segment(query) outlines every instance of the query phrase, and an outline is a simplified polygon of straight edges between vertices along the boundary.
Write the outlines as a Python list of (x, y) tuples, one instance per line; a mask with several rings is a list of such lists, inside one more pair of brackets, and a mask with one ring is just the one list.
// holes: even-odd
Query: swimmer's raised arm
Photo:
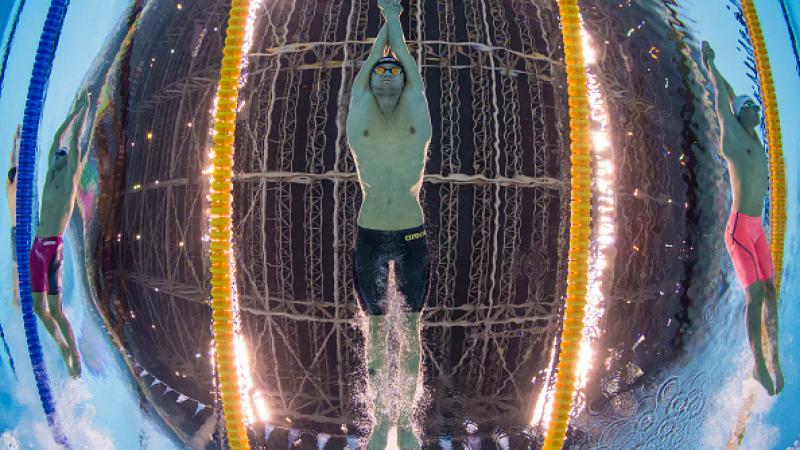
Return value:
[(376, 38), (368, 58), (363, 63), (357, 75), (353, 84), (351, 96), (355, 98), (369, 92), (370, 76), (374, 65), (384, 56), (384, 52), (388, 42), (388, 30), (385, 23)]
[(70, 112), (57, 130), (48, 153), (48, 161), (51, 161), (55, 153), (58, 151), (62, 137), (72, 126), (75, 122), (75, 118), (84, 111), (83, 109), (87, 101), (87, 94), (84, 93), (79, 97), (77, 102), (73, 107)]
[(702, 50), (703, 54), (703, 61), (706, 65), (711, 76), (711, 80), (715, 90), (716, 107), (720, 120), (721, 133), (724, 133), (725, 126), (732, 123), (735, 119), (731, 105), (734, 96), (729, 84), (725, 78), (720, 74), (714, 63), (715, 55), (708, 42), (704, 41)]
[(76, 105), (76, 109), (72, 118), (71, 124), (69, 132), (70, 136), (68, 152), (69, 152), (68, 161), (70, 170), (76, 172), (82, 160), (80, 144), (83, 126), (87, 121), (90, 108), (88, 103), (90, 95), (88, 92), (81, 95), (79, 102)]
[(19, 150), (20, 143), (21, 137), (21, 125), (17, 125), (12, 147), (11, 154), (11, 160), (10, 167), (16, 167), (17, 154)]
[(71, 172), (76, 173), (80, 160), (80, 150), (79, 146), (80, 136), (80, 122), (75, 121), (70, 132), (71, 136), (70, 137), (68, 153), (68, 165)]
[(383, 12), (389, 32), (389, 46), (402, 66), (406, 77), (405, 81), (406, 85), (416, 89), (424, 90), (424, 83), (418, 69), (416, 62), (408, 50), (399, 17), (403, 10), (399, 0), (378, 0), (378, 4)]

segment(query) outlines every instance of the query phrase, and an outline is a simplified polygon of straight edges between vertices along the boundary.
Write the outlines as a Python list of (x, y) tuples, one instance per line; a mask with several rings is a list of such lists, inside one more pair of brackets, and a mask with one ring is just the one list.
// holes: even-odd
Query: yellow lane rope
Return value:
[(561, 449), (565, 438), (572, 402), (576, 377), (576, 368), (583, 328), (584, 310), (586, 301), (588, 274), (588, 259), (592, 194), (591, 189), (591, 175), (590, 113), (585, 62), (583, 55), (580, 22), (577, 0), (558, 0), (562, 26), (568, 88), (571, 146), (571, 204), (569, 254), (566, 302), (553, 407), (543, 449)]
[(784, 162), (779, 114), (771, 68), (768, 57), (765, 41), (753, 0), (742, 0), (742, 6), (746, 21), (746, 26), (753, 46), (758, 72), (758, 76), (764, 107), (764, 114), (767, 133), (767, 144), (769, 153), (770, 185), (770, 244), (774, 269), (774, 284), (779, 295), (782, 275), (784, 239), (786, 218), (785, 201), (786, 195)]
[(241, 70), (242, 50), (249, 7), (249, 0), (232, 0), (225, 40), (217, 99), (217, 107), (214, 117), (213, 169), (211, 173), (210, 202), (210, 265), (213, 306), (213, 323), (216, 369), (219, 381), (219, 388), (230, 449), (249, 449), (249, 443), (244, 419), (234, 344), (234, 316), (231, 277), (232, 174), (236, 115), (239, 79)]
[[(769, 152), (770, 188), (770, 248), (773, 260), (774, 272), (773, 279), (779, 301), (780, 287), (782, 276), (784, 240), (786, 219), (785, 200), (786, 196), (784, 163), (780, 125), (777, 102), (772, 75), (764, 38), (753, 0), (742, 0), (742, 7), (748, 32), (753, 46), (758, 72), (759, 85), (764, 105), (764, 114), (767, 131), (767, 147)], [(744, 438), (746, 429), (755, 401), (755, 394), (750, 394), (746, 400), (738, 417), (732, 434), (726, 446), (726, 450), (734, 450), (740, 446)], [(762, 335), (762, 343), (766, 341), (765, 331)]]

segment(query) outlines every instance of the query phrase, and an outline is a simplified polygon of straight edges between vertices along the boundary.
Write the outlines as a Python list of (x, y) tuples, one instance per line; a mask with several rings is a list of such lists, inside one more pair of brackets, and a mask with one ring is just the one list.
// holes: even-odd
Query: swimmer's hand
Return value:
[(381, 10), (386, 18), (393, 16), (399, 17), (403, 13), (403, 8), (399, 0), (378, 0), (378, 5)]
[(702, 41), (702, 56), (704, 64), (707, 66), (713, 63), (715, 58), (715, 53), (708, 42), (709, 41)]

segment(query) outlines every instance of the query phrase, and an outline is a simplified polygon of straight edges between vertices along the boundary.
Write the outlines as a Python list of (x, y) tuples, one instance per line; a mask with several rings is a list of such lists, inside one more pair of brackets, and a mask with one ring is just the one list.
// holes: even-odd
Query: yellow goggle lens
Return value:
[[(397, 66), (393, 66), (389, 70), (392, 75), (396, 75), (401, 74), (402, 70), (401, 68)], [(381, 66), (376, 66), (374, 70), (376, 74), (381, 75), (385, 73), (387, 69), (385, 67)]]

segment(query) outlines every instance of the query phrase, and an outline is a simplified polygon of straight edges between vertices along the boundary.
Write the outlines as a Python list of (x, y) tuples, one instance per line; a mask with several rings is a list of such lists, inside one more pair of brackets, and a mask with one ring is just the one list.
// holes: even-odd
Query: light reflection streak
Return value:
[[(249, 55), (252, 47), (255, 30), (255, 22), (257, 17), (257, 13), (263, 2), (263, 0), (251, 0), (249, 6), (242, 49), (241, 71), (239, 81), (239, 87), (241, 88), (247, 81), (249, 74)], [(244, 105), (241, 103), (238, 107), (240, 108)]]
[[(583, 331), (576, 370), (575, 395), (584, 390), (595, 354), (592, 343), (600, 337), (600, 322), (605, 312), (605, 287), (603, 283), (603, 276), (610, 267), (609, 254), (615, 240), (615, 214), (614, 158), (609, 125), (610, 120), (597, 76), (592, 73), (598, 70), (596, 57), (597, 53), (592, 44), (592, 40), (581, 23), (583, 51), (587, 72), (587, 87), (589, 92), (590, 116), (592, 122), (593, 196), (593, 210), (592, 217), (593, 229), (590, 247), (587, 295), (583, 325)], [(531, 426), (540, 426), (543, 433), (547, 431), (549, 424), (544, 418), (550, 417), (553, 405), (555, 387), (550, 384), (549, 376), (545, 380), (547, 402), (542, 401), (545, 396), (541, 394), (534, 409)], [(577, 416), (585, 406), (585, 402), (576, 401), (571, 417)], [(553, 357), (557, 348), (554, 342), (549, 368), (553, 368)]]
[[(587, 61), (587, 73), (591, 118), (597, 143), (592, 150), (593, 160), (596, 167), (593, 186), (595, 205), (603, 205), (594, 207), (593, 220), (597, 224), (594, 228), (593, 239), (590, 245), (587, 303), (585, 308), (584, 333), (581, 341), (576, 373), (576, 392), (583, 391), (586, 385), (595, 352), (591, 344), (601, 336), (600, 322), (605, 312), (605, 288), (603, 280), (606, 271), (610, 266), (608, 258), (611, 248), (615, 241), (615, 221), (614, 158), (609, 125), (610, 120), (597, 76), (592, 72), (597, 70), (595, 65), (596, 60)], [(594, 54), (591, 38), (582, 25), (582, 39), (584, 51), (588, 54)], [(576, 416), (585, 405), (580, 405), (573, 412)]]

